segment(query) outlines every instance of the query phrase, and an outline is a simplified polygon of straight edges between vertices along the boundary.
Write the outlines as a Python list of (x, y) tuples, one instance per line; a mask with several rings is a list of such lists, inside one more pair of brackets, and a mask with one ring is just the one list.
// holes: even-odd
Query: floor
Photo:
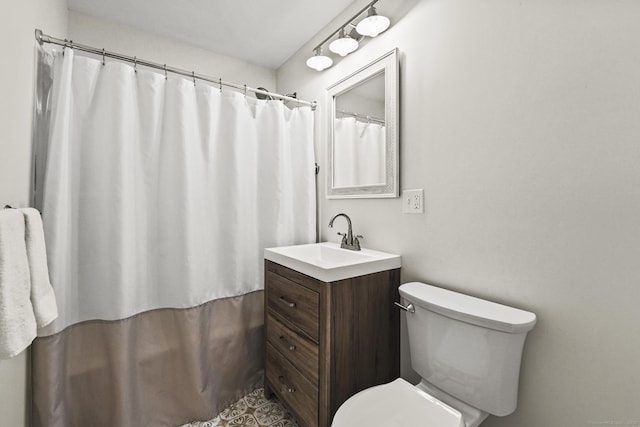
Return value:
[(211, 420), (207, 421), (201, 421), (183, 425), (182, 427), (292, 427), (298, 427), (298, 426), (287, 411), (274, 399), (270, 400), (264, 397), (264, 388), (259, 388), (240, 399)]

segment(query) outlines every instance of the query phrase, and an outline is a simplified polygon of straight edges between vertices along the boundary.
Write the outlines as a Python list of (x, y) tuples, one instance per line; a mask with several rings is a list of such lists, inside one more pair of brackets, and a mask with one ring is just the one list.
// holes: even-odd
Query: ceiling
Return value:
[(117, 23), (124, 24), (154, 34), (171, 38), (222, 54), (238, 58), (273, 69), (277, 68), (350, 4), (353, 0), (192, 0), (68, 0), (69, 9)]

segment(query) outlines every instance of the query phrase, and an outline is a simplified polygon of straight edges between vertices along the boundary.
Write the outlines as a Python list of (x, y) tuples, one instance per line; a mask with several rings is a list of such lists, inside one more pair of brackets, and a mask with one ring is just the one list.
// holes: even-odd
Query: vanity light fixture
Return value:
[(309, 58), (306, 63), (308, 67), (312, 68), (318, 71), (322, 71), (332, 65), (334, 61), (330, 57), (323, 55), (322, 48), (323, 47), (319, 46), (314, 49), (315, 55)]
[(331, 51), (343, 57), (357, 49), (359, 45), (358, 41), (350, 36), (350, 35), (345, 33), (345, 29), (341, 28), (338, 38), (330, 43), (329, 48)]
[[(359, 46), (359, 42), (364, 36), (375, 37), (388, 28), (390, 24), (389, 18), (378, 14), (374, 5), (380, 0), (373, 0), (339, 28), (331, 34), (314, 48), (314, 56), (310, 57), (306, 62), (307, 66), (316, 70), (321, 71), (333, 65), (333, 60), (328, 56), (322, 54), (322, 47), (337, 34), (338, 36), (329, 45), (329, 50), (343, 57), (356, 50)], [(366, 12), (366, 17), (358, 22), (358, 19)], [(347, 33), (348, 27), (356, 28)]]
[(356, 31), (360, 34), (364, 36), (375, 37), (388, 28), (390, 24), (389, 18), (377, 14), (376, 8), (373, 5), (368, 8), (367, 17), (358, 23), (356, 27)]

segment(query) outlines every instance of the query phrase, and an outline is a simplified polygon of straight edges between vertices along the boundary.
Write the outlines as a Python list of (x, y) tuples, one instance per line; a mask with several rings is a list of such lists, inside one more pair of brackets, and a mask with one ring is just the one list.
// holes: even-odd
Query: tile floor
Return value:
[(289, 413), (274, 399), (270, 400), (264, 397), (264, 388), (259, 388), (240, 399), (211, 420), (207, 421), (201, 421), (183, 425), (182, 427), (299, 427)]

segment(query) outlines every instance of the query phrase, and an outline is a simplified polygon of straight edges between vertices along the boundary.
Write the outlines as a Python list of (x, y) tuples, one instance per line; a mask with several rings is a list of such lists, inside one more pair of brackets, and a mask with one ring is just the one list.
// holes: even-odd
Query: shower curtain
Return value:
[(309, 107), (290, 109), (277, 101), (263, 101), (187, 79), (132, 67), (124, 63), (86, 57), (69, 50), (40, 51), (36, 102), (36, 198), (43, 215), (51, 279), (61, 315), (53, 324), (41, 332), (33, 347), (34, 426), (67, 427), (92, 425), (113, 427), (176, 426), (189, 421), (208, 419), (259, 383), (263, 361), (262, 310), (263, 248), (315, 241), (315, 191), (313, 145), (313, 114)]
[(333, 186), (338, 187), (368, 186), (384, 184), (386, 180), (386, 127), (378, 123), (358, 121), (354, 116), (334, 119), (334, 151), (333, 155), (334, 167)]

